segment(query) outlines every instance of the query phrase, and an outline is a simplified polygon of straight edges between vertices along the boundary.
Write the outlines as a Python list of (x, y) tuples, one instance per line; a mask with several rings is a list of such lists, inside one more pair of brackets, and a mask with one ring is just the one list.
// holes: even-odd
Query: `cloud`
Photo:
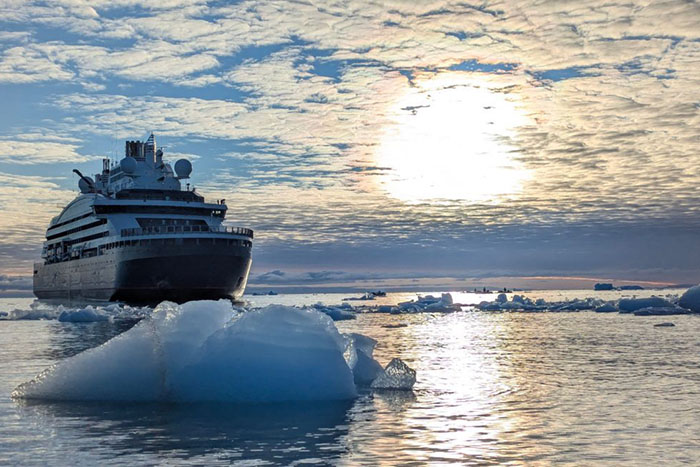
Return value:
[(36, 141), (26, 140), (0, 139), (0, 162), (5, 163), (21, 165), (29, 165), (72, 162), (77, 163), (88, 161), (94, 158), (80, 154), (75, 150), (80, 146), (52, 141)]
[(0, 274), (0, 291), (8, 291), (31, 290), (32, 288), (32, 276), (12, 276), (5, 274)]
[(30, 270), (32, 260), (38, 259), (46, 228), (51, 218), (59, 214), (62, 208), (74, 197), (75, 193), (61, 188), (53, 179), (47, 177), (33, 176), (25, 176), (0, 172), (0, 210), (4, 213), (0, 218), (0, 229), (4, 233), (0, 248), (3, 252), (0, 264), (4, 273), (19, 274), (25, 274)]

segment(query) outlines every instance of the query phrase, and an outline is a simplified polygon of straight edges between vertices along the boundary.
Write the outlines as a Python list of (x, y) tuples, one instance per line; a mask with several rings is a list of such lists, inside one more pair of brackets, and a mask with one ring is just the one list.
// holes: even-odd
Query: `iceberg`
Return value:
[[(19, 386), (13, 393), (13, 397), (28, 399), (83, 401), (199, 402), (206, 401), (255, 403), (322, 400), (344, 400), (357, 397), (357, 385), (369, 385), (387, 373), (371, 356), (377, 341), (358, 334), (342, 336), (330, 317), (316, 310), (273, 305), (253, 311), (235, 310), (229, 300), (189, 302), (179, 306), (168, 302), (161, 303), (151, 314), (127, 331), (102, 345), (61, 361), (32, 380)], [(394, 383), (406, 387), (406, 379), (394, 379), (382, 385)]]
[(190, 401), (274, 402), (316, 400), (341, 400), (356, 397), (356, 391), (352, 372), (344, 358), (346, 342), (329, 317), (314, 310), (306, 310), (278, 305), (272, 305), (257, 311), (247, 311), (230, 324), (212, 334), (205, 342), (195, 358), (173, 377), (171, 390), (175, 401)]
[(695, 313), (700, 313), (700, 285), (689, 288), (680, 298), (679, 301), (679, 305), (684, 308), (688, 309)]

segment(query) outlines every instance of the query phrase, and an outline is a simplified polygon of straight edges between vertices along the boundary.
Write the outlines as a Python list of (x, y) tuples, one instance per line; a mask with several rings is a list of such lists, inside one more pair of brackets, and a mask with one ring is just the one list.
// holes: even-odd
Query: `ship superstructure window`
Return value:
[(81, 226), (58, 233), (50, 235), (47, 235), (46, 239), (51, 240), (61, 238), (70, 234), (71, 234), (103, 225), (107, 223), (107, 219), (97, 219), (99, 220)]
[(59, 223), (53, 225), (48, 228), (47, 231), (66, 225), (76, 221), (82, 219), (92, 216), (92, 212), (87, 212), (87, 213)]
[(116, 193), (116, 199), (128, 199), (151, 200), (164, 200), (175, 201), (198, 202), (204, 202), (204, 197), (201, 196), (191, 191), (161, 190), (137, 189), (125, 189)]
[(65, 247), (74, 245), (80, 243), (101, 238), (105, 237), (109, 235), (109, 231), (106, 231), (74, 239), (68, 239), (48, 245), (47, 248), (48, 253), (51, 254), (52, 250), (55, 250), (65, 246)]
[(95, 212), (98, 214), (164, 214), (207, 216), (224, 217), (225, 213), (225, 208), (216, 209), (198, 207), (180, 206), (134, 205), (95, 205)]
[(170, 226), (180, 226), (184, 227), (189, 226), (207, 226), (207, 223), (201, 219), (180, 219), (158, 218), (137, 218), (136, 220), (141, 228), (148, 228)]

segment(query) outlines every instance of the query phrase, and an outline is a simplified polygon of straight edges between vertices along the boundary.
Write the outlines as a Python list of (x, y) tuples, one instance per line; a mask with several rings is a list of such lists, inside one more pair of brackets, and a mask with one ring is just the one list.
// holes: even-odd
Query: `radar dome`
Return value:
[(126, 157), (120, 161), (120, 166), (122, 171), (127, 174), (131, 174), (135, 172), (137, 168), (137, 164), (136, 160), (132, 157)]
[(92, 186), (94, 186), (94, 182), (91, 177), (85, 177), (89, 182), (82, 178), (79, 179), (78, 184), (81, 193), (88, 193), (92, 191)]
[(179, 159), (175, 164), (174, 168), (178, 178), (188, 178), (192, 171), (192, 165), (190, 161), (186, 159)]

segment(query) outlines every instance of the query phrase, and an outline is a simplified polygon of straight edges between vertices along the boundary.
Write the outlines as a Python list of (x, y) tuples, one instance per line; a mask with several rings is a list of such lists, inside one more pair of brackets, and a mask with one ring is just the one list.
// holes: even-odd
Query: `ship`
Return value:
[(192, 300), (225, 298), (237, 301), (244, 293), (252, 261), (253, 229), (223, 225), (228, 208), (224, 199), (208, 202), (188, 183), (183, 187), (183, 182), (190, 178), (193, 166), (188, 159), (179, 159), (172, 166), (164, 160), (163, 149), (157, 147), (155, 136), (152, 132), (146, 141), (126, 141), (124, 158), (114, 163), (109, 159), (102, 159), (102, 171), (92, 178), (75, 169), (80, 194), (49, 222), (40, 261), (35, 263), (33, 270), (33, 292), (39, 300), (65, 300), (73, 302), (110, 301), (138, 304), (152, 304), (167, 300), (181, 303)]

